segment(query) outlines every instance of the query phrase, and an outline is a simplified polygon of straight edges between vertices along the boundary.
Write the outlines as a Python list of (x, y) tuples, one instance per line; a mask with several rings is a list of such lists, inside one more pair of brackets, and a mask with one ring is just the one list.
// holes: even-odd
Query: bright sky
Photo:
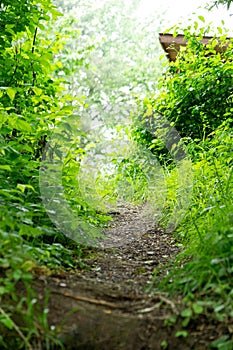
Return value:
[[(151, 16), (152, 12), (156, 17), (156, 13), (161, 13), (165, 12), (166, 23), (164, 23), (165, 29), (180, 22), (184, 23), (188, 20), (186, 19), (195, 18), (196, 21), (198, 15), (202, 15), (206, 18), (206, 23), (213, 22), (215, 27), (222, 26), (221, 21), (224, 20), (226, 29), (227, 27), (230, 31), (231, 36), (233, 32), (233, 16), (229, 16), (233, 13), (233, 5), (227, 12), (226, 6), (222, 6), (222, 5), (217, 8), (213, 8), (210, 12), (204, 9), (206, 1), (204, 0), (142, 0), (141, 6), (137, 11), (137, 16), (142, 19), (146, 19), (146, 17)], [(196, 11), (196, 15), (192, 14)]]

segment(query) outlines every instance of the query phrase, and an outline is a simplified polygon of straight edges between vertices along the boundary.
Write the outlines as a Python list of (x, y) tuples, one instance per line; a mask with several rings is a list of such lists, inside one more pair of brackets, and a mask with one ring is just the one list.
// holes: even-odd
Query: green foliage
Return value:
[[(1, 284), (0, 293), (1, 313), (0, 317), (1, 327), (1, 332), (6, 340), (0, 337), (0, 348), (9, 348), (12, 344), (7, 341), (12, 338), (20, 349), (24, 345), (29, 347), (29, 343), (40, 337), (42, 332), (44, 338), (52, 336), (49, 329), (42, 329), (47, 315), (44, 310), (38, 308), (38, 300), (32, 296), (33, 292), (30, 288), (33, 271), (38, 263), (53, 268), (61, 267), (69, 269), (82, 265), (80, 247), (60, 233), (51, 222), (43, 206), (39, 186), (39, 172), (40, 164), (46, 142), (51, 137), (53, 129), (70, 117), (74, 110), (78, 110), (83, 104), (81, 99), (73, 99), (65, 90), (65, 80), (54, 76), (63, 66), (58, 60), (54, 59), (62, 48), (61, 35), (57, 33), (53, 34), (47, 32), (46, 25), (61, 15), (49, 0), (36, 2), (32, 1), (5, 1), (1, 3), (1, 17), (0, 21), (2, 33), (0, 40), (0, 177), (1, 184), (0, 197), (0, 276)], [(25, 300), (16, 292), (16, 284), (20, 282), (24, 284), (26, 289)], [(67, 164), (74, 157), (70, 153), (66, 155)], [(65, 181), (67, 176), (65, 171), (64, 176)], [(66, 182), (68, 196), (68, 181)], [(32, 298), (36, 302), (31, 304)]]
[[(33, 272), (38, 263), (28, 249), (32, 247), (25, 243), (21, 236), (16, 232), (7, 233), (0, 230), (0, 238), (1, 242), (0, 251), (0, 305), (0, 345), (1, 349), (7, 349), (11, 347), (32, 349), (32, 347), (41, 346), (44, 341), (48, 342), (59, 343), (55, 338), (55, 334), (49, 328), (47, 322), (47, 315), (48, 311), (46, 303), (41, 307), (38, 298), (33, 291), (31, 287)], [(19, 295), (19, 285), (21, 285), (21, 290), (26, 291)], [(43, 253), (45, 254), (45, 249)]]
[[(69, 66), (73, 73), (70, 82), (70, 88), (74, 94), (85, 95), (88, 109), (82, 113), (90, 122), (94, 119), (102, 120), (109, 125), (119, 122), (124, 123), (132, 108), (133, 96), (143, 94), (147, 91), (153, 91), (156, 87), (161, 65), (158, 58), (154, 53), (160, 49), (158, 40), (154, 40), (155, 26), (154, 17), (149, 18), (146, 24), (141, 22), (135, 15), (137, 9), (140, 4), (140, 0), (133, 0), (126, 2), (122, 0), (114, 2), (106, 0), (97, 2), (93, 0), (79, 1), (77, 7), (77, 0), (65, 1), (56, 0), (55, 2), (65, 13), (73, 31), (61, 59), (65, 67)], [(161, 18), (156, 18), (159, 27)], [(63, 30), (65, 25), (61, 23)], [(80, 59), (83, 63), (80, 67)]]
[(217, 340), (211, 343), (210, 346), (211, 348), (221, 350), (232, 350), (233, 348), (233, 344), (232, 340), (229, 339), (229, 336), (225, 335), (223, 335)]
[[(135, 12), (140, 4), (139, 0), (113, 2), (109, 1), (79, 1), (77, 7), (77, 0), (65, 1), (55, 0), (56, 5), (66, 14), (56, 24), (54, 31), (62, 31), (69, 37), (64, 48), (58, 56), (63, 66), (59, 73), (59, 77), (69, 75), (69, 83), (66, 87), (73, 96), (84, 95), (86, 105), (80, 114), (83, 126), (90, 142), (86, 141), (86, 158), (91, 157), (87, 149), (91, 144), (94, 149), (92, 156), (92, 166), (86, 169), (81, 165), (80, 170), (85, 172), (78, 186), (76, 178), (77, 170), (74, 170), (78, 166), (74, 159), (67, 166), (67, 170), (71, 173), (73, 168), (73, 180), (69, 179), (69, 194), (66, 190), (66, 197), (71, 201), (73, 210), (78, 201), (73, 198), (86, 198), (80, 204), (85, 210), (89, 221), (100, 221), (97, 215), (91, 215), (90, 210), (86, 205), (85, 201), (92, 206), (94, 202), (103, 211), (102, 202), (121, 200), (138, 201), (146, 198), (148, 193), (144, 193), (148, 185), (148, 169), (142, 170), (143, 164), (143, 151), (137, 160), (133, 160), (134, 155), (126, 155), (112, 154), (112, 158), (108, 155), (107, 146), (102, 142), (103, 138), (108, 144), (110, 137), (105, 134), (115, 132), (115, 124), (127, 124), (127, 119), (133, 107), (135, 96), (143, 94), (147, 91), (153, 91), (156, 87), (161, 65), (158, 57), (153, 54), (161, 49), (158, 41), (154, 39), (154, 18), (149, 18), (146, 24), (141, 23)], [(106, 163), (115, 169), (115, 173), (102, 175)], [(105, 157), (105, 163), (102, 167), (98, 164), (98, 157)], [(99, 126), (100, 120), (107, 128)], [(159, 27), (160, 20), (156, 19)], [(101, 169), (98, 173), (98, 165)]]
[(227, 5), (227, 7), (228, 11), (233, 1), (231, 0), (212, 0), (211, 8), (215, 6), (218, 7), (218, 5)]
[[(94, 175), (81, 169), (89, 155), (103, 155), (99, 149), (101, 134), (93, 141), (83, 130), (86, 126), (82, 117), (91, 111), (91, 122), (96, 117), (104, 120), (113, 111), (115, 120), (122, 120), (128, 113), (124, 105), (129, 101), (130, 110), (133, 98), (144, 90), (153, 91), (158, 70), (154, 62), (154, 47), (149, 39), (142, 44), (142, 34), (146, 36), (129, 15), (132, 9), (139, 1), (134, 1), (128, 5), (122, 0), (113, 6), (110, 2), (91, 8), (92, 1), (82, 4), (83, 11), (78, 23), (68, 15), (55, 26), (53, 20), (61, 16), (50, 0), (1, 2), (0, 73), (0, 179), (2, 186), (0, 192), (0, 334), (0, 347), (4, 349), (15, 346), (19, 348), (34, 346), (42, 338), (55, 341), (47, 323), (47, 307), (39, 308), (37, 299), (30, 287), (34, 272), (40, 264), (45, 269), (83, 267), (80, 247), (61, 233), (51, 222), (42, 203), (39, 182), (39, 178), (46, 166), (51, 167), (50, 177), (44, 182), (50, 186), (48, 190), (56, 195), (56, 170), (61, 171), (60, 186), (64, 200), (76, 217), (93, 227), (104, 225), (109, 218), (102, 213), (102, 198), (115, 200), (119, 192), (132, 202), (151, 199), (162, 203), (163, 208), (161, 223), (167, 224), (171, 213), (177, 202), (182, 201), (181, 194), (177, 197), (176, 191), (179, 185), (179, 169), (174, 169), (173, 152), (163, 141), (172, 125), (176, 128), (184, 138), (193, 160), (194, 178), (194, 190), (189, 211), (185, 212), (184, 222), (176, 232), (177, 239), (186, 249), (180, 256), (176, 267), (164, 282), (168, 285), (171, 291), (179, 291), (185, 296), (194, 295), (207, 296), (203, 304), (196, 302), (189, 304), (182, 314), (184, 328), (189, 322), (190, 318), (201, 313), (208, 303), (209, 294), (211, 306), (219, 320), (232, 316), (232, 203), (232, 138), (231, 131), (233, 106), (231, 42), (223, 54), (215, 54), (216, 38), (205, 49), (199, 42), (205, 31), (196, 38), (187, 30), (184, 35), (189, 39), (188, 47), (171, 66), (161, 81), (159, 95), (144, 99), (140, 104), (137, 117), (133, 113), (133, 123), (128, 137), (129, 145), (126, 149), (119, 147), (120, 155), (116, 151), (110, 152), (108, 159), (116, 171), (105, 177), (91, 164)], [(164, 191), (161, 179), (164, 175), (167, 186), (167, 199), (157, 195), (155, 185)], [(23, 297), (17, 294), (17, 286), (21, 283), (26, 292)], [(226, 338), (213, 345), (219, 348), (229, 345)], [(60, 34), (69, 22), (74, 27), (65, 30), (65, 38)], [(75, 55), (72, 47), (74, 39), (79, 43)], [(166, 166), (163, 174), (156, 158)], [(86, 103), (82, 95), (87, 95), (91, 108)], [(222, 35), (220, 45), (224, 45), (226, 37)], [(140, 54), (143, 46), (145, 62)], [(185, 330), (176, 336), (186, 336)], [(168, 347), (165, 341), (162, 346)]]
[[(144, 99), (144, 101), (139, 103), (139, 109), (132, 116), (133, 121), (131, 129), (134, 139), (138, 142), (148, 147), (158, 158), (162, 162), (170, 164), (172, 160), (167, 149), (162, 141), (165, 130), (174, 126), (187, 145), (192, 140), (201, 140), (213, 132), (223, 121), (231, 118), (233, 110), (233, 100), (232, 77), (233, 73), (232, 56), (232, 41), (227, 38), (222, 32), (220, 37), (214, 36), (205, 47), (201, 42), (203, 36), (208, 34), (206, 28), (202, 28), (194, 35), (191, 28), (184, 29), (184, 35), (188, 42), (186, 47), (180, 52), (176, 61), (170, 63), (167, 72), (161, 77), (159, 85), (160, 92)], [(223, 49), (224, 53), (216, 52), (216, 46)], [(175, 36), (180, 28), (175, 28)], [(160, 122), (166, 119), (166, 123)]]
[[(132, 113), (132, 122), (130, 126), (130, 130), (132, 139), (137, 143), (150, 150), (152, 154), (156, 156), (158, 160), (161, 164), (166, 165), (173, 163), (173, 159), (171, 154), (166, 146), (164, 141), (169, 137), (168, 135), (172, 125), (169, 121), (163, 118), (160, 113), (156, 111), (157, 105), (157, 96), (152, 94), (152, 97), (146, 97), (141, 101), (137, 99), (138, 108), (137, 113)], [(172, 140), (173, 144), (175, 143), (175, 140)]]
[[(190, 201), (188, 210), (181, 207), (177, 215), (183, 217), (182, 222), (176, 230), (175, 237), (178, 243), (184, 248), (167, 278), (162, 281), (159, 288), (175, 293), (180, 293), (187, 298), (192, 295), (195, 301), (188, 305), (182, 314), (184, 327), (198, 313), (211, 311), (220, 322), (233, 316), (232, 301), (233, 254), (232, 247), (232, 217), (233, 177), (232, 166), (233, 152), (232, 123), (233, 101), (232, 79), (233, 73), (232, 66), (232, 41), (223, 36), (223, 30), (219, 28), (220, 37), (215, 36), (205, 47), (200, 42), (207, 33), (205, 28), (201, 29), (194, 37), (192, 27), (184, 30), (185, 37), (188, 41), (187, 47), (180, 52), (176, 61), (169, 64), (168, 69), (160, 81), (160, 92), (147, 97), (142, 101), (138, 101), (138, 112), (132, 114), (131, 134), (135, 142), (151, 151), (164, 166), (164, 171), (166, 187), (165, 198), (160, 223), (166, 228), (175, 207), (182, 200), (185, 193), (176, 195), (179, 185), (179, 170), (173, 159), (173, 154), (166, 143), (166, 132), (174, 127), (180, 134), (193, 163), (193, 191)], [(222, 53), (216, 52), (216, 45), (224, 49)]]
[[(224, 54), (216, 53), (214, 49), (217, 43), (216, 37), (205, 47), (199, 42), (201, 36), (195, 37), (188, 35), (186, 31), (185, 36), (188, 40), (188, 44), (186, 50), (181, 52), (176, 62), (170, 64), (170, 71), (162, 83), (165, 88), (156, 104), (157, 110), (165, 116), (171, 121), (182, 136), (200, 139), (211, 132), (232, 114), (233, 109), (232, 88), (232, 61), (231, 57), (232, 43), (229, 45)], [(221, 37), (221, 46), (225, 46), (225, 37)]]
[[(194, 145), (196, 152), (196, 159), (193, 164), (194, 172), (194, 184), (192, 200), (191, 201), (189, 211), (185, 213), (185, 218), (181, 225), (177, 230), (176, 236), (177, 240), (183, 244), (185, 248), (184, 252), (179, 256), (177, 268), (175, 268), (164, 282), (165, 284), (172, 278), (173, 282), (165, 287), (176, 292), (178, 290), (185, 295), (196, 293), (207, 301), (211, 298), (212, 308), (219, 320), (226, 318), (233, 315), (232, 304), (232, 280), (233, 272), (232, 268), (233, 264), (232, 256), (232, 213), (233, 209), (232, 204), (233, 186), (232, 157), (233, 153), (232, 130), (229, 126), (229, 123), (224, 123), (221, 127), (217, 128), (215, 132), (211, 134), (209, 138), (197, 144), (193, 142), (189, 145), (190, 149)], [(169, 192), (170, 201), (175, 194)]]
[(153, 187), (156, 182), (159, 183), (159, 174), (160, 167), (157, 169), (157, 161), (155, 157), (153, 157), (149, 151), (140, 147), (131, 141), (130, 148), (123, 154), (121, 158), (114, 159), (116, 175), (115, 182), (116, 191), (120, 200), (132, 203), (139, 203), (144, 201), (148, 199), (153, 191)]

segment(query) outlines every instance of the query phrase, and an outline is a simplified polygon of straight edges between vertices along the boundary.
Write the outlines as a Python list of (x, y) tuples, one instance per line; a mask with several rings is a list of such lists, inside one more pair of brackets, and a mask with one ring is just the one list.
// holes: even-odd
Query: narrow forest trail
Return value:
[(151, 285), (154, 270), (159, 266), (163, 266), (171, 260), (178, 251), (178, 249), (171, 235), (164, 233), (160, 228), (155, 225), (153, 218), (150, 212), (150, 208), (145, 205), (136, 206), (128, 205), (120, 205), (117, 210), (112, 212), (113, 222), (109, 223), (110, 228), (105, 230), (105, 239), (100, 242), (104, 248), (94, 250), (84, 262), (91, 268), (84, 273), (85, 277), (94, 279), (100, 283), (109, 283), (118, 286), (122, 292), (131, 293), (136, 295), (145, 293), (146, 289)]
[[(50, 291), (48, 320), (50, 325), (57, 329), (58, 337), (64, 344), (64, 349), (103, 350), (155, 350), (159, 349), (186, 350), (194, 349), (201, 350), (208, 349), (208, 343), (224, 332), (223, 328), (218, 327), (205, 317), (201, 316), (196, 320), (192, 320), (188, 327), (189, 337), (175, 337), (177, 331), (182, 330), (182, 320), (179, 314), (182, 304), (181, 298), (177, 297), (172, 300), (164, 293), (155, 293), (150, 289), (154, 269), (158, 266), (164, 266), (177, 254), (178, 250), (171, 235), (164, 233), (161, 229), (156, 227), (151, 219), (142, 214), (142, 207), (123, 206), (111, 214), (115, 218), (106, 233), (107, 239), (104, 243), (104, 247), (88, 250), (84, 263), (90, 268), (69, 272), (58, 272), (46, 277), (42, 272), (33, 284), (42, 303), (45, 297), (46, 289)], [(166, 326), (166, 320), (170, 317), (175, 318), (175, 323)]]

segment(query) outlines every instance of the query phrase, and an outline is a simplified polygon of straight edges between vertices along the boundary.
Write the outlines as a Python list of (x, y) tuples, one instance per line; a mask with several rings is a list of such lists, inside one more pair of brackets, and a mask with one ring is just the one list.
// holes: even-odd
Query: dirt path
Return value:
[(148, 208), (144, 206), (132, 207), (134, 206), (121, 206), (118, 212), (112, 214), (114, 220), (110, 229), (106, 230), (105, 234), (106, 238), (103, 242), (103, 248), (92, 252), (85, 262), (90, 267), (90, 271), (85, 271), (85, 276), (94, 279), (100, 283), (109, 283), (120, 287), (121, 292), (139, 294), (145, 293), (146, 287), (150, 286), (152, 281), (154, 269), (159, 266), (164, 265), (172, 259), (178, 251), (178, 249), (170, 235), (164, 233), (160, 228), (156, 227), (152, 217), (148, 213)]
[[(154, 269), (158, 266), (163, 266), (177, 254), (178, 250), (171, 236), (165, 233), (154, 225), (153, 219), (149, 219), (145, 207), (120, 206), (113, 214), (114, 220), (111, 228), (106, 231), (107, 240), (103, 241), (103, 248), (88, 250), (84, 260), (89, 269), (54, 274), (50, 276), (41, 275), (34, 281), (34, 286), (40, 299), (44, 300), (46, 290), (50, 290), (49, 309), (49, 325), (55, 327), (59, 338), (63, 341), (65, 349), (102, 350), (155, 350), (159, 349), (186, 350), (194, 349), (199, 350), (209, 349), (208, 343), (228, 330), (222, 326), (213, 324), (211, 320), (201, 316), (190, 323), (188, 329), (189, 337), (177, 337), (176, 333), (182, 329), (179, 312), (182, 302), (178, 297), (171, 301), (166, 294), (154, 294), (151, 285)], [(170, 326), (166, 326), (169, 316), (176, 320)]]

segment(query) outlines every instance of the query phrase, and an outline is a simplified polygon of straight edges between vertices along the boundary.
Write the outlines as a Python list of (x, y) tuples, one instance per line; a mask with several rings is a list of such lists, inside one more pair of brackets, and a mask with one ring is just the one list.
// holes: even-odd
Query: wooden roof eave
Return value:
[[(170, 61), (175, 61), (178, 54), (181, 48), (181, 47), (185, 47), (187, 44), (188, 40), (185, 39), (184, 35), (180, 34), (179, 34), (175, 37), (171, 34), (167, 34), (159, 33), (159, 39), (160, 43), (164, 50), (167, 56)], [(200, 41), (202, 44), (207, 45), (212, 38), (213, 40), (213, 37), (209, 36), (205, 36)], [(229, 44), (227, 44), (223, 46), (217, 45), (215, 49), (216, 51), (217, 52), (224, 52)], [(230, 42), (231, 38), (227, 38)]]

